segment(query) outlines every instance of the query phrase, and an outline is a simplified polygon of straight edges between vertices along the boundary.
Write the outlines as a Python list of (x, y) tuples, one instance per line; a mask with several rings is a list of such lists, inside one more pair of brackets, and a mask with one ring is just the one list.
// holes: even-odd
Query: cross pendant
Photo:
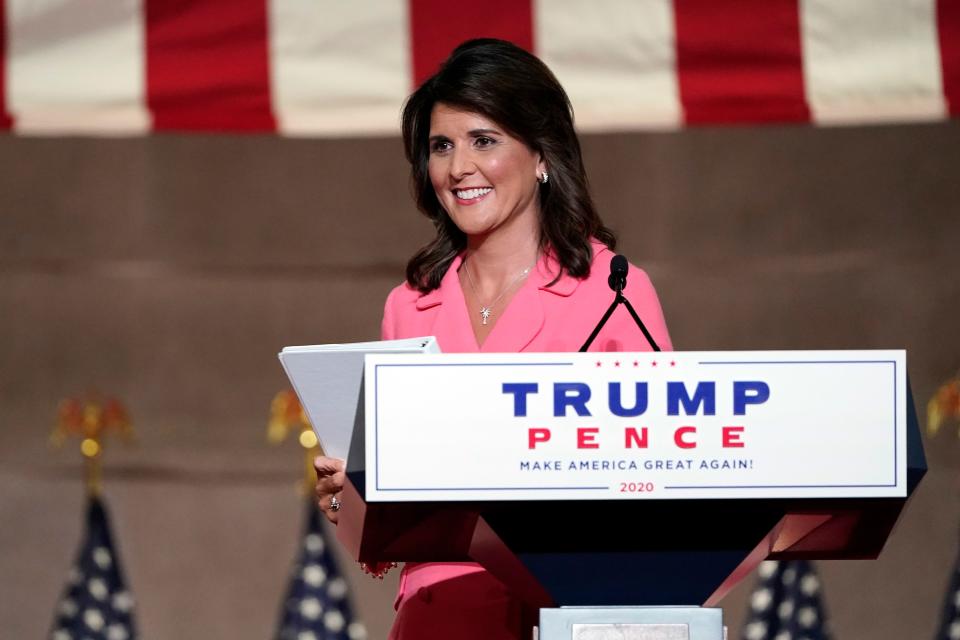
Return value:
[(482, 320), (482, 325), (487, 325), (489, 318), (491, 314), (491, 311), (489, 307), (481, 307), (480, 313)]

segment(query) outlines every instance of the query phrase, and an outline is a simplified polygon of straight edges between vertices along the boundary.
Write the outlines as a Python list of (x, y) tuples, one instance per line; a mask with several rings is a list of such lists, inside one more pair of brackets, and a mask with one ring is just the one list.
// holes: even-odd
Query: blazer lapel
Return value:
[(542, 304), (539, 298), (540, 294), (534, 271), (514, 296), (489, 334), (480, 350), (484, 352), (499, 353), (509, 353), (523, 351), (542, 329), (545, 317)]
[(421, 310), (434, 306), (439, 306), (432, 333), (439, 337), (441, 349), (448, 353), (466, 352), (511, 353), (523, 351), (533, 341), (543, 328), (545, 320), (543, 297), (555, 296), (568, 297), (577, 289), (581, 281), (564, 273), (556, 280), (556, 274), (562, 272), (559, 263), (548, 253), (542, 257), (539, 263), (504, 310), (482, 346), (478, 347), (459, 280), (458, 270), (462, 262), (462, 255), (456, 257), (446, 272), (439, 288), (420, 298), (416, 307)]
[(459, 282), (458, 271), (463, 256), (457, 256), (452, 262), (442, 280), (439, 288), (420, 299), (424, 301), (430, 295), (432, 299), (423, 303), (440, 304), (431, 334), (438, 337), (442, 351), (449, 353), (478, 352), (478, 348), (475, 336), (471, 327), (462, 290)]
[(525, 350), (542, 330), (545, 322), (544, 298), (555, 296), (568, 297), (579, 287), (580, 281), (563, 272), (558, 263), (548, 251), (542, 258), (523, 286), (517, 293), (489, 335), (480, 351), (487, 352), (519, 352)]

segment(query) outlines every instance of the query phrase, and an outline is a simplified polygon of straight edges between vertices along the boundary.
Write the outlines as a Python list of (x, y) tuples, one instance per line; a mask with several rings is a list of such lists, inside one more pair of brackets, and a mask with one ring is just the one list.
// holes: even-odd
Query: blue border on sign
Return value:
[[(830, 488), (885, 488), (896, 487), (898, 482), (898, 444), (897, 385), (898, 373), (896, 360), (784, 360), (782, 361), (698, 361), (698, 365), (744, 365), (857, 364), (889, 364), (893, 366), (893, 469), (894, 481), (889, 484), (839, 484), (767, 485), (664, 485), (663, 490), (787, 489)], [(586, 491), (609, 490), (610, 486), (583, 486), (561, 487), (552, 486), (510, 487), (483, 487), (381, 488), (380, 483), (379, 452), (379, 401), (378, 388), (380, 367), (436, 367), (557, 366), (574, 366), (574, 362), (536, 362), (530, 363), (500, 362), (498, 363), (434, 363), (380, 364), (374, 365), (374, 426), (375, 482), (376, 490), (382, 492), (401, 491), (422, 492), (445, 491), (512, 491), (581, 490)]]

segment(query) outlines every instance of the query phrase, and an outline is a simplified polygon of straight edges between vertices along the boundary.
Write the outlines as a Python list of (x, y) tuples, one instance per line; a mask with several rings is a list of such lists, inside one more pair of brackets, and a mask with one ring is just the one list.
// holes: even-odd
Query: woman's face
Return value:
[(507, 134), (501, 126), (482, 115), (438, 103), (432, 110), (430, 132), (429, 175), (438, 200), (456, 225), (468, 236), (486, 236), (498, 230), (517, 229), (526, 233), (539, 228), (538, 176), (546, 169), (542, 159), (522, 141)]

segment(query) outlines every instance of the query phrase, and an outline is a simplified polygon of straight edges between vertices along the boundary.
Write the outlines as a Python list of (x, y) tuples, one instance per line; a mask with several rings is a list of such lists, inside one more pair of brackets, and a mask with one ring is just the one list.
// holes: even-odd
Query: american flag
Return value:
[(954, 566), (951, 581), (945, 597), (940, 624), (935, 637), (936, 640), (960, 640), (960, 555)]
[(826, 611), (822, 601), (821, 582), (812, 563), (804, 560), (792, 561), (764, 561), (759, 568), (759, 579), (750, 600), (750, 612), (742, 634), (742, 640), (831, 640), (826, 617)]
[(49, 636), (51, 640), (89, 639), (94, 640), (133, 640), (137, 635), (133, 615), (134, 599), (125, 584), (118, 554), (113, 544), (108, 517), (104, 506), (98, 497), (92, 495), (88, 504), (85, 537), (70, 571), (67, 584), (56, 607), (53, 624)]
[(268, 131), (293, 136), (397, 135), (401, 102), (463, 39), (498, 36), (534, 52), (550, 66), (571, 97), (581, 131), (624, 131), (706, 124), (784, 122), (825, 124), (937, 120), (960, 116), (960, 4), (955, 0), (603, 0), (487, 0), (477, 21), (470, 5), (446, 0), (189, 0), (0, 0), (0, 127), (21, 134), (140, 134), (155, 131)]
[(315, 503), (310, 499), (308, 509), (306, 527), (298, 557), (293, 567), (289, 585), (282, 606), (279, 626), (276, 636), (276, 640), (364, 640), (367, 636), (365, 626), (355, 619), (350, 601), (348, 584), (340, 572), (335, 557), (330, 549), (321, 527), (320, 513)]

